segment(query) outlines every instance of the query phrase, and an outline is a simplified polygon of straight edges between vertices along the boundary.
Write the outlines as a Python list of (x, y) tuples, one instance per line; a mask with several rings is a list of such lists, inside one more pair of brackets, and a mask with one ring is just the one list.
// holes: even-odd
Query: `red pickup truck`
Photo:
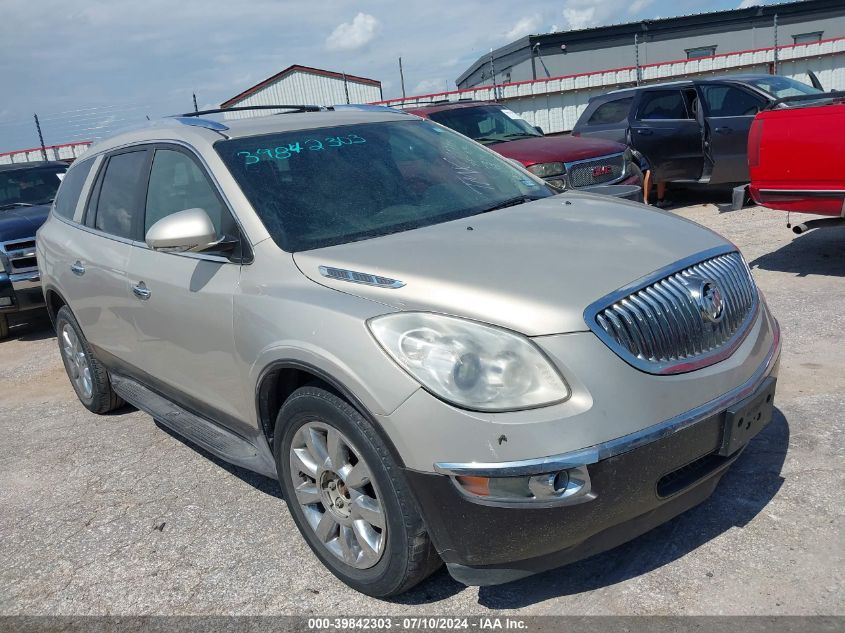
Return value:
[(813, 228), (845, 224), (845, 92), (832, 92), (822, 96), (810, 95), (781, 99), (770, 108), (759, 113), (752, 122), (748, 142), (748, 158), (751, 180), (749, 189), (751, 196), (757, 204), (774, 209), (831, 216), (823, 219), (807, 221), (794, 226), (793, 230), (798, 234)]

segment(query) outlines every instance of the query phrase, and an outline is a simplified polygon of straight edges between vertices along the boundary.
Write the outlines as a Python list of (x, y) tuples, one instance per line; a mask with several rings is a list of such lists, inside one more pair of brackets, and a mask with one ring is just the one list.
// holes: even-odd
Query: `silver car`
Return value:
[(444, 563), (453, 577), (469, 585), (499, 584), (571, 562), (625, 542), (705, 500), (749, 441), (771, 418), (780, 347), (779, 330), (735, 245), (696, 224), (641, 205), (583, 193), (558, 194), (533, 175), (458, 133), (412, 115), (375, 110), (292, 108), (285, 114), (222, 122), (205, 115), (174, 118), (97, 144), (64, 177), (54, 212), (38, 233), (37, 253), (45, 295), (67, 372), (82, 404), (101, 414), (128, 402), (208, 451), (239, 466), (279, 479), (293, 519), (317, 557), (345, 584), (375, 597), (407, 591)]

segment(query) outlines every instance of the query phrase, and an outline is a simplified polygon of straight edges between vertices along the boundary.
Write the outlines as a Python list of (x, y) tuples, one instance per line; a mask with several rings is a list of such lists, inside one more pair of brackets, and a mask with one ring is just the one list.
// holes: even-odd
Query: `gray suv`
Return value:
[(205, 115), (176, 118), (102, 142), (68, 170), (53, 213), (38, 233), (37, 252), (46, 299), (67, 373), (84, 407), (101, 414), (129, 402), (217, 457), (279, 480), (292, 517), (317, 557), (341, 580), (363, 593), (384, 597), (408, 590), (445, 562), (453, 578), (470, 585), (498, 584), (571, 562), (631, 539), (705, 500), (751, 438), (770, 422), (780, 349), (779, 330), (736, 247), (716, 234), (689, 221), (633, 203), (577, 192), (558, 194), (541, 180), (490, 150), (434, 122), (385, 110), (290, 108), (286, 114), (220, 122)]
[(630, 146), (646, 157), (658, 180), (715, 184), (744, 183), (750, 180), (747, 157), (748, 135), (755, 115), (787, 96), (823, 94), (822, 90), (781, 75), (738, 75), (654, 84), (616, 90), (592, 99), (577, 121), (572, 136), (616, 141)]

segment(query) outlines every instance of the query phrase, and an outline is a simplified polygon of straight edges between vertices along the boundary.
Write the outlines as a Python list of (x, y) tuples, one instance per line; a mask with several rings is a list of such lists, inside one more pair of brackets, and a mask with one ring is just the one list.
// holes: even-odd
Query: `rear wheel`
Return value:
[(386, 597), (406, 591), (427, 577), (441, 564), (414, 504), (400, 469), (371, 425), (349, 404), (334, 394), (318, 387), (303, 387), (294, 392), (284, 404), (277, 419), (276, 461), (285, 498), (297, 526), (316, 555), (333, 574), (357, 591), (376, 597)]
[(84, 406), (94, 413), (103, 414), (122, 406), (124, 402), (112, 389), (106, 369), (97, 359), (68, 307), (64, 305), (57, 313), (55, 322), (59, 347), (67, 374), (78, 397)]

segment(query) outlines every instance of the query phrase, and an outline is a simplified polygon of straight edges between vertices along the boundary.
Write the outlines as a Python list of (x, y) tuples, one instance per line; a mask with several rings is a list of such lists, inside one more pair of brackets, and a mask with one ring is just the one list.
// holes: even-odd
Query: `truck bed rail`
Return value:
[[(845, 102), (845, 91), (833, 91), (825, 93), (800, 95), (785, 97), (776, 100), (769, 104), (764, 110), (768, 110), (776, 108), (781, 105), (792, 106), (793, 103), (797, 107), (808, 107), (822, 105), (827, 105), (838, 102)], [(813, 102), (811, 103), (803, 103), (805, 102)]]

